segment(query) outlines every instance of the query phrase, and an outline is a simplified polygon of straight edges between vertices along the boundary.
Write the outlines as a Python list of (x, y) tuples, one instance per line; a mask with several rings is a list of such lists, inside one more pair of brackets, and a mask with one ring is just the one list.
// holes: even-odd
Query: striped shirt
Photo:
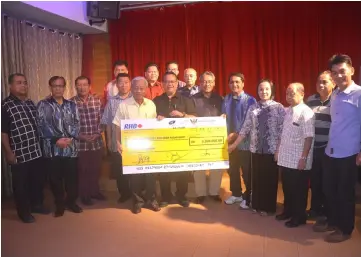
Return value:
[(331, 124), (330, 105), (330, 98), (323, 102), (321, 101), (319, 93), (314, 95), (310, 96), (307, 100), (306, 104), (312, 109), (315, 115), (315, 131), (314, 148), (323, 148), (327, 146), (329, 136), (329, 132)]

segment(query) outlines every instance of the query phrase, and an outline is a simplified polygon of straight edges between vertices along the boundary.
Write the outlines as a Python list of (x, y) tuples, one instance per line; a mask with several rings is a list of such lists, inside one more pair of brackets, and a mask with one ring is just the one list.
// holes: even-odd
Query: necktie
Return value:
[(237, 105), (237, 100), (233, 98), (232, 99), (232, 100), (230, 112), (230, 133), (236, 132), (236, 127), (237, 111), (236, 109)]

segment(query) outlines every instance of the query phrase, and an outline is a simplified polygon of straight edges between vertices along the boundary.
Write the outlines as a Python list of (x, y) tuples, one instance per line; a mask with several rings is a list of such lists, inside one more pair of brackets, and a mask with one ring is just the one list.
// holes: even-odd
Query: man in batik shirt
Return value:
[[(42, 151), (47, 163), (47, 168), (49, 172), (49, 177), (51, 189), (55, 199), (56, 210), (54, 216), (57, 217), (64, 216), (65, 207), (75, 213), (79, 213), (83, 211), (76, 203), (78, 195), (78, 183), (77, 160), (78, 154), (76, 142), (78, 138), (80, 125), (78, 111), (75, 102), (67, 100), (63, 97), (66, 85), (65, 78), (58, 76), (53, 76), (49, 81), (49, 87), (51, 92), (51, 96), (44, 99), (39, 102), (37, 108), (39, 123), (39, 132)], [(64, 186), (66, 193), (66, 200), (65, 198)]]

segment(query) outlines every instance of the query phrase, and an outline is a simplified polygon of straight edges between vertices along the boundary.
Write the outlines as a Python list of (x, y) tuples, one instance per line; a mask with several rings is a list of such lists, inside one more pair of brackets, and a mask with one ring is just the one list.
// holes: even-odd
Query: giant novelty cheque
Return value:
[(178, 118), (176, 119), (168, 118), (161, 120), (152, 119), (132, 120), (121, 120), (121, 127), (122, 157), (124, 175), (125, 174), (172, 172), (201, 170), (224, 169), (229, 169), (229, 161), (227, 143), (227, 136), (226, 119), (222, 117), (199, 117), (195, 118)]

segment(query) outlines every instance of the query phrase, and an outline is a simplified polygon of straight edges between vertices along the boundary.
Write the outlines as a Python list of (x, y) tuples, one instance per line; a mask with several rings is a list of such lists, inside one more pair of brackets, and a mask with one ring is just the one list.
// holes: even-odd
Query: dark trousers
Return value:
[(159, 176), (159, 180), (162, 199), (162, 201), (170, 202), (172, 200), (173, 196), (171, 190), (171, 182), (175, 180), (177, 189), (176, 194), (177, 199), (182, 200), (186, 198), (185, 196), (188, 190), (188, 188), (189, 172), (172, 172), (168, 173), (160, 173)]
[(264, 211), (270, 213), (276, 213), (277, 198), (278, 178), (278, 166), (274, 159), (274, 154), (262, 154), (252, 153), (252, 208), (260, 211)]
[(112, 178), (116, 178), (118, 191), (121, 196), (129, 196), (131, 195), (130, 184), (130, 175), (125, 175), (123, 174), (122, 163), (122, 159), (121, 155), (117, 152), (111, 152), (111, 168)]
[[(147, 201), (151, 201), (155, 199), (156, 187), (156, 181), (155, 174), (153, 173), (149, 173), (147, 174), (134, 174), (130, 175), (130, 179), (132, 195), (134, 204), (135, 203), (143, 203)], [(145, 186), (145, 192), (144, 197), (142, 193), (144, 189), (144, 184)]]
[(100, 191), (99, 186), (99, 181), (101, 165), (102, 155), (102, 150), (98, 150), (94, 151), (79, 151), (78, 156), (78, 162), (79, 196), (82, 197), (89, 197), (97, 195)]
[(328, 214), (327, 216), (329, 225), (338, 227), (344, 234), (351, 234), (354, 228), (355, 218), (355, 189), (357, 177), (356, 155), (344, 158), (332, 158), (326, 155), (325, 160), (325, 171), (323, 178), (324, 191), (326, 198), (328, 210)]
[(309, 171), (305, 170), (299, 171), (301, 170), (287, 168), (285, 167), (281, 167), (281, 176), (284, 195), (284, 214), (291, 216), (292, 220), (302, 221), (306, 220), (306, 215), (308, 188)]
[[(75, 204), (78, 196), (78, 185), (77, 158), (61, 157), (55, 157), (47, 159), (48, 163), (49, 177), (51, 189), (55, 200), (55, 204), (58, 208), (62, 208), (66, 205), (71, 205)], [(66, 191), (66, 200), (65, 197), (65, 193)], [(64, 193), (64, 188), (66, 189)]]
[(11, 168), (12, 175), (13, 193), (18, 215), (20, 217), (25, 217), (31, 213), (31, 208), (42, 205), (44, 199), (43, 192), (46, 180), (46, 170), (43, 164), (44, 160), (40, 158), (23, 163), (20, 163), (12, 165)]
[(242, 176), (246, 187), (246, 191), (244, 192), (243, 197), (249, 205), (250, 201), (251, 189), (252, 184), (251, 183), (251, 155), (250, 151), (246, 151), (240, 150), (242, 151), (234, 150), (229, 156), (230, 167), (228, 171), (230, 178), (230, 189), (232, 193), (232, 196), (238, 197), (242, 196), (241, 178), (240, 171), (240, 167), (242, 170)]
[(325, 148), (314, 148), (313, 157), (312, 169), (310, 171), (311, 196), (311, 210), (317, 213), (318, 216), (326, 215), (325, 197), (323, 191), (323, 173), (328, 171), (324, 169)]

